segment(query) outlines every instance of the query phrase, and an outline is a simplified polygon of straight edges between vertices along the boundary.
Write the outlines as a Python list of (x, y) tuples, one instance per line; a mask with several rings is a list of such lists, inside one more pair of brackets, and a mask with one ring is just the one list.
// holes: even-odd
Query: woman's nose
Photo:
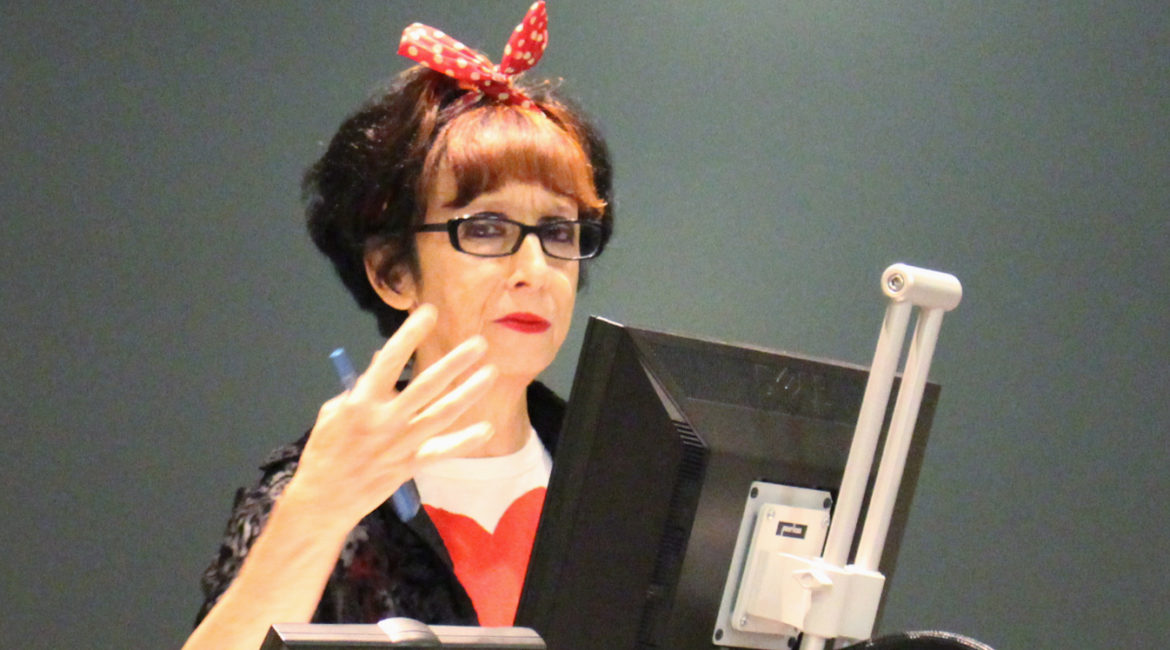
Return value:
[(523, 240), (520, 248), (513, 256), (515, 261), (512, 280), (513, 286), (521, 286), (525, 285), (542, 286), (545, 280), (545, 276), (548, 270), (548, 261), (538, 237), (535, 233), (530, 233)]

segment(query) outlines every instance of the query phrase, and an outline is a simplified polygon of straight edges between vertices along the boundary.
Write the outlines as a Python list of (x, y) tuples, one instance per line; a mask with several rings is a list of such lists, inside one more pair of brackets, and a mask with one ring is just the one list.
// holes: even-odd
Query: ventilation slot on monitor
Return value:
[(701, 492), (708, 454), (707, 447), (688, 423), (673, 419), (681, 449), (681, 457), (675, 483), (671, 492), (669, 512), (672, 518), (668, 520), (664, 529), (646, 598), (638, 633), (639, 648), (660, 648), (665, 632), (664, 626), (669, 622), (670, 606), (674, 599), (673, 588), (677, 581), (688, 542), (694, 512)]

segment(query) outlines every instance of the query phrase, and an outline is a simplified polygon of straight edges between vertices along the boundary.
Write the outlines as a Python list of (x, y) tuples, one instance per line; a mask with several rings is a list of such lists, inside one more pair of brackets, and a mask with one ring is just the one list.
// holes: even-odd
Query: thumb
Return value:
[(458, 431), (433, 437), (423, 443), (416, 454), (416, 460), (423, 463), (428, 463), (447, 458), (457, 457), (475, 450), (488, 441), (494, 434), (494, 428), (490, 422), (480, 422)]

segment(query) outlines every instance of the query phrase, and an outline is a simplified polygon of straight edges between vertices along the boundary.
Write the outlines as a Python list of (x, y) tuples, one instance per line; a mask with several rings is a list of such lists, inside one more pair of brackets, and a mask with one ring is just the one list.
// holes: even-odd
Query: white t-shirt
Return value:
[(547, 487), (553, 461), (534, 431), (530, 429), (530, 434), (524, 446), (516, 453), (498, 457), (445, 459), (427, 466), (414, 477), (422, 502), (428, 506), (468, 516), (490, 533), (494, 532), (501, 517), (516, 499), (537, 487)]

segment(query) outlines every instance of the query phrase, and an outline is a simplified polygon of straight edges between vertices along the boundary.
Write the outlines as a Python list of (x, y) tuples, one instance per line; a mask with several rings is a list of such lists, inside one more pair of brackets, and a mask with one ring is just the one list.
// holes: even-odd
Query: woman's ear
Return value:
[(383, 272), (384, 251), (366, 253), (364, 261), (367, 277), (372, 287), (379, 296), (388, 306), (401, 311), (411, 311), (418, 305), (412, 273), (404, 264), (399, 264), (388, 272)]

